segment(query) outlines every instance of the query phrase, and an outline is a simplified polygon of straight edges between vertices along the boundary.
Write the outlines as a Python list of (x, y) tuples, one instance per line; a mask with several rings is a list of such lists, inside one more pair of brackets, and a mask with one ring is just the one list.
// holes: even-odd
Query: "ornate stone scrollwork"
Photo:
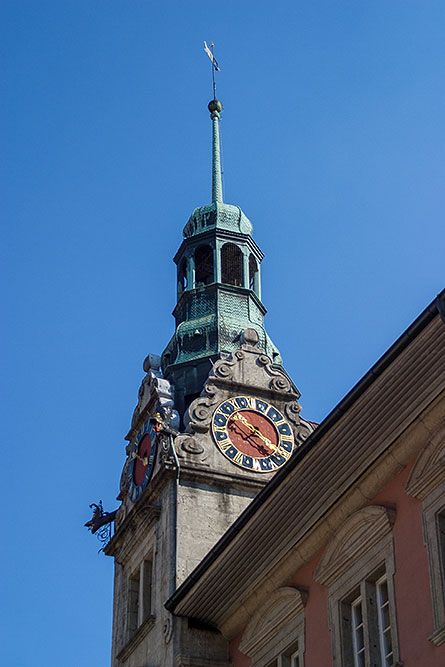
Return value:
[(285, 413), (289, 421), (296, 423), (300, 423), (300, 418), (301, 406), (297, 401), (293, 401), (285, 404)]
[(209, 427), (211, 416), (211, 410), (208, 404), (207, 398), (199, 398), (192, 402), (188, 410), (189, 427), (194, 431), (202, 432), (206, 432)]
[(300, 419), (298, 427), (296, 431), (295, 438), (296, 446), (300, 446), (306, 439), (315, 429), (315, 425), (303, 419)]
[(208, 403), (209, 405), (213, 405), (217, 400), (218, 389), (212, 384), (206, 384), (204, 387), (204, 392), (208, 399)]
[(159, 438), (159, 446), (161, 462), (164, 463), (169, 460), (172, 459), (171, 452), (170, 437), (164, 433), (160, 433)]
[(221, 377), (225, 379), (228, 379), (232, 377), (232, 370), (229, 365), (228, 363), (224, 362), (214, 368), (215, 375)]
[(169, 615), (165, 617), (162, 630), (164, 638), (165, 644), (168, 644), (170, 641), (172, 636), (173, 628), (172, 620), (170, 615)]
[(291, 385), (288, 379), (284, 376), (277, 376), (272, 378), (269, 385), (272, 390), (283, 392), (287, 392), (291, 391)]
[(214, 365), (210, 377), (220, 378), (226, 380), (232, 379), (234, 370), (234, 366), (238, 363), (237, 359), (230, 360), (228, 359), (219, 359)]
[(204, 447), (199, 443), (193, 437), (189, 436), (180, 436), (177, 440), (179, 440), (180, 448), (188, 453), (196, 455), (200, 454), (204, 451)]

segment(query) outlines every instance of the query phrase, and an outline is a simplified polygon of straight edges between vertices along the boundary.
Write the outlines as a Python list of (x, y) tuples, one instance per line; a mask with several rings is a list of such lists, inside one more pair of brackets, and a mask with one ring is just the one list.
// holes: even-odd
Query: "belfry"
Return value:
[(116, 530), (103, 551), (115, 559), (112, 666), (139, 667), (143, 665), (228, 665), (228, 644), (222, 635), (204, 624), (175, 616), (164, 605), (273, 475), (289, 461), (305, 438), (315, 429), (313, 424), (300, 418), (299, 392), (282, 365), (281, 356), (263, 327), (266, 310), (261, 301), (261, 262), (264, 256), (252, 237), (252, 224), (240, 208), (223, 202), (220, 156), (219, 123), (222, 105), (216, 98), (208, 104), (212, 125), (212, 203), (195, 209), (184, 228), (184, 238), (174, 259), (177, 266), (177, 302), (174, 313), (176, 329), (162, 355), (148, 354), (143, 366), (145, 371), (131, 423), (118, 499), (122, 503), (113, 515)]
[(177, 303), (174, 313), (176, 321), (176, 332), (162, 355), (162, 367), (165, 377), (170, 378), (175, 388), (176, 405), (180, 411), (189, 405), (192, 399), (199, 395), (210, 370), (210, 360), (215, 360), (219, 354), (232, 352), (239, 347), (241, 333), (246, 328), (253, 327), (259, 336), (258, 347), (270, 356), (274, 364), (282, 365), (280, 355), (265, 331), (263, 319), (266, 311), (261, 301), (261, 289), (260, 270), (263, 254), (252, 238), (252, 225), (240, 207), (223, 203), (220, 155), (219, 122), (222, 104), (214, 98), (208, 105), (212, 122), (212, 204), (195, 209), (183, 230), (184, 239), (175, 257), (177, 268)]

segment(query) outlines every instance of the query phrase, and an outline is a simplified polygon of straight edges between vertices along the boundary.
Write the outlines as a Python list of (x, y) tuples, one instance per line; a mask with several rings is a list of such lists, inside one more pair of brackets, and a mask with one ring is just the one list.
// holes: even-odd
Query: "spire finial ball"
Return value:
[(212, 113), (217, 112), (221, 112), (223, 107), (222, 108), (222, 104), (218, 99), (214, 99), (209, 102), (208, 106), (208, 110)]

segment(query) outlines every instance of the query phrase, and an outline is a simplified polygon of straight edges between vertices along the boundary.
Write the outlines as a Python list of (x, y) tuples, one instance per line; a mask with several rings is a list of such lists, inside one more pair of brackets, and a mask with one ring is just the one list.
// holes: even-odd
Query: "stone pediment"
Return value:
[(420, 454), (411, 472), (406, 485), (406, 493), (421, 500), (422, 500), (441, 483), (445, 480), (445, 429), (442, 429), (433, 437)]
[(273, 593), (265, 604), (258, 609), (249, 622), (243, 636), (239, 649), (244, 654), (250, 657), (254, 654), (261, 653), (266, 646), (277, 643), (277, 639), (286, 626), (298, 625), (299, 616), (303, 612), (307, 597), (307, 592), (291, 587), (282, 587)]
[(394, 511), (382, 506), (368, 506), (351, 515), (329, 543), (319, 563), (314, 575), (315, 580), (325, 586), (330, 586), (342, 576), (350, 567), (352, 563), (356, 562), (383, 537), (391, 532), (395, 516)]

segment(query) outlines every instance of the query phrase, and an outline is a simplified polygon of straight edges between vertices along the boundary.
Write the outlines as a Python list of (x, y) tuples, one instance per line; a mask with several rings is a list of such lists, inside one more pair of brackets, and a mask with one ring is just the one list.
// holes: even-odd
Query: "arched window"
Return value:
[(214, 263), (213, 250), (210, 245), (204, 245), (198, 247), (195, 251), (195, 286), (206, 285), (214, 282)]
[(238, 286), (243, 286), (243, 257), (242, 252), (238, 246), (232, 243), (225, 243), (221, 250), (221, 277), (222, 283)]
[(188, 287), (187, 278), (187, 259), (183, 258), (178, 268), (178, 296)]
[(249, 288), (257, 293), (258, 289), (258, 275), (257, 277), (258, 269), (258, 265), (256, 260), (254, 256), (250, 253), (249, 262)]

